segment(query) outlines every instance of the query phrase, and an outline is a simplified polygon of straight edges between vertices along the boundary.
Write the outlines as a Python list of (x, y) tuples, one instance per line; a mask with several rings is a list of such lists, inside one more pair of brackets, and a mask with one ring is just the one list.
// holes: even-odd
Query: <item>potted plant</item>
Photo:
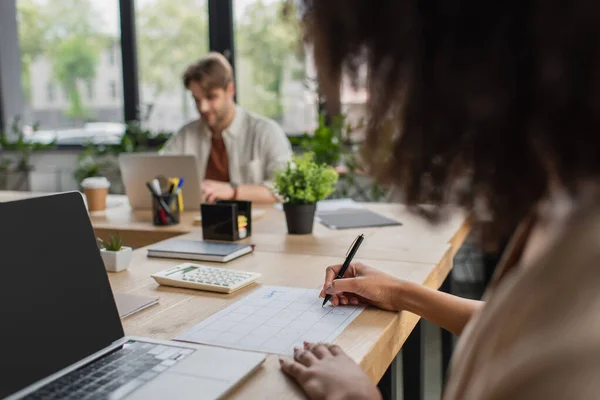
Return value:
[(132, 247), (123, 246), (123, 240), (119, 234), (109, 234), (109, 241), (104, 241), (98, 237), (98, 240), (102, 246), (100, 250), (101, 254), (106, 270), (112, 272), (118, 272), (127, 269), (130, 263), (132, 255)]
[(86, 178), (103, 176), (112, 178), (118, 170), (118, 165), (103, 151), (98, 149), (94, 144), (89, 143), (84, 146), (83, 151), (77, 156), (77, 167), (74, 172), (73, 175), (79, 186)]
[[(4, 188), (10, 190), (28, 191), (30, 189), (29, 176), (33, 168), (30, 162), (31, 155), (35, 151), (43, 150), (55, 147), (55, 140), (49, 143), (41, 143), (33, 141), (27, 138), (20, 117), (16, 116), (11, 125), (12, 141), (5, 132), (0, 133), (0, 148), (4, 151), (16, 153), (16, 159), (13, 165), (4, 161), (1, 172), (4, 176), (2, 180)], [(38, 128), (35, 124), (32, 131), (36, 132)]]
[(106, 176), (111, 182), (111, 193), (120, 194), (124, 192), (123, 186), (117, 161), (117, 156), (121, 153), (144, 152), (160, 150), (173, 133), (160, 131), (156, 133), (149, 130), (142, 129), (140, 123), (136, 121), (132, 121), (127, 124), (126, 130), (117, 144), (101, 144), (87, 143), (78, 158), (78, 164), (73, 176), (79, 185), (87, 177)]
[(314, 153), (310, 152), (300, 156), (294, 156), (284, 169), (276, 173), (274, 185), (280, 196), (285, 199), (283, 207), (285, 214), (289, 234), (308, 234), (312, 232), (317, 201), (324, 199), (334, 191), (338, 176), (333, 168), (322, 163), (315, 162)]

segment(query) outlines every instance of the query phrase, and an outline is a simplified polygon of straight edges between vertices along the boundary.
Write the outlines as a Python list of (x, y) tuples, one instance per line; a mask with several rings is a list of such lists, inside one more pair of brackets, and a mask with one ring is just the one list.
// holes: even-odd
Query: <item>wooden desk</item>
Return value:
[[(159, 304), (124, 320), (123, 324), (126, 334), (169, 339), (185, 331), (204, 319), (250, 293), (256, 286), (250, 287), (230, 295), (223, 295), (159, 286), (150, 278), (150, 274), (175, 265), (182, 261), (147, 259), (145, 249), (135, 250), (131, 268), (123, 272), (110, 274), (111, 285), (115, 291), (160, 297)], [(367, 372), (374, 382), (379, 381), (419, 319), (416, 315), (405, 312), (397, 313), (368, 308), (334, 341), (347, 351)], [(324, 266), (339, 262), (340, 257), (334, 257), (257, 251), (252, 254), (228, 263), (227, 267), (263, 273), (259, 284), (317, 288), (323, 283)], [(280, 373), (277, 356), (269, 355), (265, 366), (253, 377), (239, 388), (231, 398), (300, 398), (299, 390)], [(429, 265), (422, 263), (396, 262), (358, 258), (363, 262), (373, 265), (395, 276), (435, 288), (439, 287), (451, 267), (451, 258), (448, 254), (438, 265)]]
[[(366, 208), (401, 222), (403, 226), (342, 230), (332, 230), (315, 221), (313, 235), (288, 235), (283, 212), (271, 206), (254, 207), (265, 210), (265, 216), (253, 222), (253, 236), (241, 242), (256, 244), (258, 250), (262, 251), (320, 255), (338, 257), (343, 257), (351, 243), (360, 232), (367, 238), (361, 247), (360, 255), (373, 260), (391, 260), (436, 264), (448, 250), (449, 241), (459, 230), (465, 218), (457, 212), (446, 224), (435, 227), (427, 225), (418, 217), (408, 213), (402, 205), (385, 203), (365, 203)], [(97, 236), (106, 239), (110, 233), (118, 233), (122, 235), (126, 244), (135, 248), (139, 248), (180, 235), (189, 234), (186, 238), (197, 240), (202, 240), (201, 227), (194, 223), (194, 218), (199, 215), (199, 210), (189, 210), (181, 214), (181, 222), (176, 225), (161, 227), (153, 226), (151, 211), (134, 211), (128, 206), (126, 196), (109, 195), (106, 211), (90, 213), (90, 218)], [(30, 197), (40, 196), (40, 193), (22, 192), (0, 192), (0, 202)], [(461, 239), (455, 250), (463, 243)]]
[[(323, 283), (324, 269), (328, 265), (341, 263), (348, 247), (359, 232), (367, 236), (356, 260), (375, 266), (397, 277), (438, 289), (452, 268), (453, 257), (468, 233), (470, 227), (458, 213), (446, 224), (432, 228), (397, 204), (366, 204), (367, 208), (399, 220), (404, 226), (370, 229), (335, 231), (316, 223), (313, 235), (299, 236), (287, 235), (283, 213), (269, 206), (265, 217), (255, 222), (252, 237), (245, 241), (256, 243), (256, 252), (231, 262), (226, 266), (236, 269), (261, 272), (260, 284), (317, 288)], [(159, 296), (159, 304), (125, 319), (123, 323), (126, 334), (169, 339), (183, 332), (202, 320), (243, 297), (257, 286), (252, 286), (231, 295), (224, 295), (158, 286), (149, 275), (177, 264), (182, 260), (147, 259), (144, 247), (134, 251), (130, 269), (119, 273), (109, 273), (111, 285), (114, 291)], [(406, 312), (396, 313), (367, 308), (335, 341), (363, 367), (375, 383), (379, 381), (419, 321), (419, 316)], [(124, 197), (110, 196), (115, 205), (104, 212), (91, 215), (92, 224), (100, 237), (116, 231), (126, 235), (126, 242), (136, 247), (175, 236), (192, 239), (201, 239), (201, 230), (192, 223), (196, 212), (185, 212), (179, 225), (167, 227), (152, 227), (149, 212), (132, 212), (126, 204), (118, 204)], [(236, 399), (261, 398), (302, 398), (299, 389), (281, 374), (276, 356), (269, 355), (265, 364), (253, 377), (238, 388), (230, 397)], [(0, 192), (0, 202), (40, 195)]]
[[(453, 257), (468, 233), (468, 228), (460, 217), (454, 218), (434, 233), (429, 234), (431, 227), (409, 215), (398, 205), (369, 206), (379, 210), (395, 208), (398, 217), (405, 222), (405, 226), (370, 230), (356, 260), (375, 266), (397, 277), (438, 289), (451, 269)], [(131, 267), (127, 271), (109, 275), (114, 291), (127, 292), (160, 297), (160, 304), (123, 321), (126, 334), (169, 339), (185, 331), (206, 318), (245, 296), (257, 287), (253, 286), (228, 296), (159, 286), (150, 278), (149, 274), (174, 266), (182, 261), (175, 260), (151, 259), (146, 257), (146, 248), (135, 250)], [(348, 247), (358, 232), (354, 230), (336, 232), (315, 224), (315, 235), (291, 236), (279, 233), (253, 233), (251, 240), (257, 244), (254, 254), (229, 262), (226, 267), (259, 272), (263, 275), (258, 284), (319, 288), (323, 281), (324, 270), (327, 265), (340, 263)], [(335, 340), (369, 375), (375, 383), (380, 380), (419, 321), (419, 317), (408, 312), (396, 313), (368, 308)], [(230, 397), (236, 399), (265, 398), (290, 399), (303, 397), (298, 388), (281, 374), (276, 356), (269, 355), (265, 364), (258, 373), (236, 390)], [(271, 228), (280, 229), (284, 216), (271, 209), (265, 218), (257, 222), (258, 232)], [(180, 236), (186, 239), (201, 239), (201, 232), (196, 231)], [(396, 240), (403, 244), (399, 250), (391, 247)], [(428, 257), (438, 257), (437, 261), (424, 261)], [(406, 261), (420, 257), (421, 261)]]
[[(253, 236), (241, 242), (254, 243), (260, 251), (319, 255), (339, 257), (343, 257), (355, 237), (361, 232), (367, 237), (360, 250), (362, 256), (375, 260), (394, 260), (433, 264), (437, 263), (448, 249), (449, 240), (459, 229), (464, 221), (463, 216), (457, 213), (445, 224), (434, 228), (424, 223), (420, 218), (408, 213), (401, 204), (364, 203), (368, 209), (402, 222), (403, 226), (342, 230), (332, 230), (315, 221), (313, 235), (288, 235), (283, 212), (271, 206), (258, 207), (265, 211), (265, 216), (253, 222)], [(142, 247), (177, 236), (188, 234), (185, 238), (196, 240), (202, 240), (201, 226), (194, 224), (194, 218), (199, 215), (199, 211), (187, 211), (181, 214), (181, 224), (164, 227), (156, 227), (152, 225), (151, 211), (133, 211), (125, 205), (97, 213), (93, 213), (90, 217), (97, 235), (104, 239), (112, 232), (120, 233), (127, 244), (135, 248)]]

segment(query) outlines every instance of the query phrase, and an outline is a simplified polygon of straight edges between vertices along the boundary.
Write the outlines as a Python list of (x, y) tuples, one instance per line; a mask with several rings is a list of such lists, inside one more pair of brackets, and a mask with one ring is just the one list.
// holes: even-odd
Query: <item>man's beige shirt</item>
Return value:
[[(292, 155), (292, 151), (290, 143), (280, 126), (272, 120), (249, 112), (236, 105), (235, 116), (231, 124), (222, 133), (228, 156), (230, 181), (239, 184), (263, 184), (272, 189), (271, 181), (274, 177), (275, 171), (285, 167)], [(181, 128), (179, 132), (166, 143), (162, 151), (163, 154), (184, 154), (195, 155), (198, 160), (200, 179), (204, 178), (211, 148), (212, 132), (203, 120), (199, 119), (188, 124)]]

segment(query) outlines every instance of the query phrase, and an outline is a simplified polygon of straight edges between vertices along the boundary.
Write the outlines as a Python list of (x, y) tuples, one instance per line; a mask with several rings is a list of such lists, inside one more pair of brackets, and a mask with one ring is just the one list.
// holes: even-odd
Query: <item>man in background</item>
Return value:
[(183, 76), (183, 85), (191, 92), (201, 118), (182, 127), (179, 132), (166, 143), (162, 151), (163, 154), (188, 154), (195, 155), (199, 162), (202, 182), (203, 200), (210, 203), (219, 200), (247, 200), (260, 203), (273, 203), (278, 201), (270, 183), (274, 176), (275, 171), (286, 166), (292, 155), (291, 145), (280, 126), (270, 119), (249, 112), (234, 103), (234, 88), (232, 67), (225, 57), (218, 53), (210, 53), (188, 67)]

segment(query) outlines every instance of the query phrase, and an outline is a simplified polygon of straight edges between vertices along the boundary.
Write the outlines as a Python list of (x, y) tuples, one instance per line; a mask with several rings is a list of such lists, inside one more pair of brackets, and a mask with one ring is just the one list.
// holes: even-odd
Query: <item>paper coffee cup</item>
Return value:
[(107, 178), (103, 177), (91, 177), (83, 180), (81, 184), (83, 188), (87, 201), (89, 212), (102, 211), (106, 209), (106, 201), (110, 184)]

